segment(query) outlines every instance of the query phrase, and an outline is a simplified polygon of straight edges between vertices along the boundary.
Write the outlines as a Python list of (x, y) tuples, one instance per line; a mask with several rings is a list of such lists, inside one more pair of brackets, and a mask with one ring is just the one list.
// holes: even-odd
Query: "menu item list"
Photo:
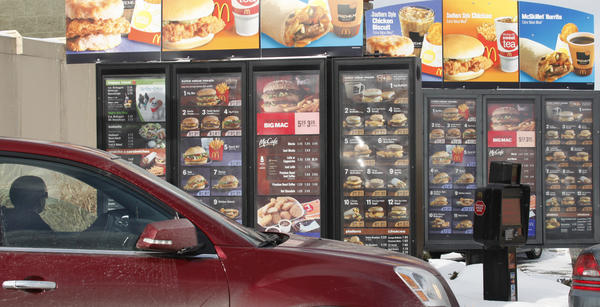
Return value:
[(343, 235), (344, 241), (362, 245), (379, 247), (406, 253), (410, 253), (410, 187), (411, 183), (409, 154), (410, 150), (409, 134), (408, 73), (404, 71), (350, 71), (340, 73), (340, 96), (342, 108), (342, 120), (341, 173), (343, 197), (342, 201)]
[(554, 240), (578, 238), (593, 238), (593, 212), (592, 173), (593, 139), (591, 134), (592, 128), (592, 102), (584, 100), (552, 100), (545, 102), (544, 107), (546, 118), (544, 133), (544, 198), (545, 212), (544, 225), (546, 236), (549, 240)]
[(472, 237), (473, 229), (473, 205), (475, 197), (477, 171), (476, 173), (477, 161), (476, 143), (477, 139), (476, 124), (476, 101), (472, 99), (434, 99), (429, 101), (429, 120), (428, 137), (429, 141), (428, 206), (428, 235), (431, 240), (441, 240), (449, 238), (458, 239), (466, 239)]
[(316, 237), (320, 236), (321, 226), (320, 204), (321, 196), (321, 171), (319, 74), (313, 71), (297, 71), (292, 74), (275, 72), (263, 73), (256, 73), (256, 119), (257, 125), (256, 136), (256, 212), (257, 226), (260, 230), (288, 233), (295, 233)]
[(241, 73), (216, 73), (214, 74), (202, 74), (180, 75), (178, 79), (179, 103), (178, 108), (180, 173), (178, 182), (179, 186), (189, 193), (228, 217), (242, 223), (242, 217), (242, 102)]
[(504, 161), (517, 163), (521, 164), (521, 184), (528, 184), (531, 188), (530, 207), (528, 231), (528, 237), (532, 239), (536, 237), (536, 225), (535, 221), (536, 211), (536, 138), (534, 108), (534, 103), (508, 103), (501, 102), (497, 103), (489, 103), (487, 108), (488, 122), (488, 137), (487, 142), (488, 166), (493, 161)]
[(167, 173), (166, 156), (167, 131), (166, 126), (166, 78), (161, 75), (149, 75), (145, 76), (105, 77), (103, 91), (105, 114), (104, 124), (106, 133), (104, 141), (106, 145), (106, 150), (144, 168), (151, 173), (164, 179)]

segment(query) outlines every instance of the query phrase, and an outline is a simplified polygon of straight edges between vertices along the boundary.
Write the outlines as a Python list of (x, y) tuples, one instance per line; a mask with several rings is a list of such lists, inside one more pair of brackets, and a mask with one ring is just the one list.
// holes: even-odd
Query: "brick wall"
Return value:
[(51, 37), (63, 37), (65, 32), (65, 0), (0, 0), (0, 30), (17, 30), (22, 36), (42, 38)]

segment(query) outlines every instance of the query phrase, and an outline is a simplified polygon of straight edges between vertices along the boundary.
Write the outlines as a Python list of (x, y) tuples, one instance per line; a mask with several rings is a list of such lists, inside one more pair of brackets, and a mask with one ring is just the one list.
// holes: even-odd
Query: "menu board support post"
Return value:
[(420, 91), (416, 66), (419, 62), (412, 58), (354, 58), (354, 59), (333, 59), (333, 76), (332, 97), (334, 120), (334, 148), (333, 152), (335, 205), (333, 214), (336, 221), (335, 238), (361, 245), (380, 247), (408, 254), (415, 255), (416, 238), (414, 221), (416, 216), (415, 199), (416, 184), (415, 175), (415, 140), (414, 125), (415, 103)]
[(249, 65), (250, 97), (253, 109), (251, 122), (252, 132), (249, 139), (252, 144), (253, 183), (248, 198), (254, 200), (253, 221), (251, 225), (261, 230), (300, 234), (317, 237), (330, 237), (328, 230), (328, 218), (331, 205), (328, 201), (329, 194), (327, 156), (327, 87), (326, 62), (325, 58), (312, 59), (274, 60), (251, 61)]

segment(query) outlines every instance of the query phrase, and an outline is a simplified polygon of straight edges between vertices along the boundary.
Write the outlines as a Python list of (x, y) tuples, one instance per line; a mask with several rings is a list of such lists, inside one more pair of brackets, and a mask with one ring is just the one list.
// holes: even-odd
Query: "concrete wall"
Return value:
[(96, 147), (96, 123), (95, 68), (93, 64), (66, 65), (64, 43), (51, 42), (34, 39), (4, 36), (0, 35), (0, 111), (0, 135), (67, 142)]
[(65, 0), (0, 0), (0, 30), (18, 30), (23, 36), (43, 38), (48, 37), (59, 37), (64, 36), (65, 30)]

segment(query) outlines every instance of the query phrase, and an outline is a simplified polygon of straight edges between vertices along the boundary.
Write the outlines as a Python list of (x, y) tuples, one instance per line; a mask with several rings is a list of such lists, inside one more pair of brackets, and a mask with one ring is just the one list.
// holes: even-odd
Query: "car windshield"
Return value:
[(226, 217), (216, 210), (208, 206), (199, 200), (190, 195), (184, 191), (164, 180), (159, 178), (140, 167), (134, 164), (119, 158), (114, 160), (114, 162), (142, 176), (155, 184), (172, 192), (185, 201), (195, 206), (199, 210), (232, 231), (238, 234), (254, 245), (258, 246), (264, 241), (270, 239), (265, 234), (248, 227), (242, 225)]

